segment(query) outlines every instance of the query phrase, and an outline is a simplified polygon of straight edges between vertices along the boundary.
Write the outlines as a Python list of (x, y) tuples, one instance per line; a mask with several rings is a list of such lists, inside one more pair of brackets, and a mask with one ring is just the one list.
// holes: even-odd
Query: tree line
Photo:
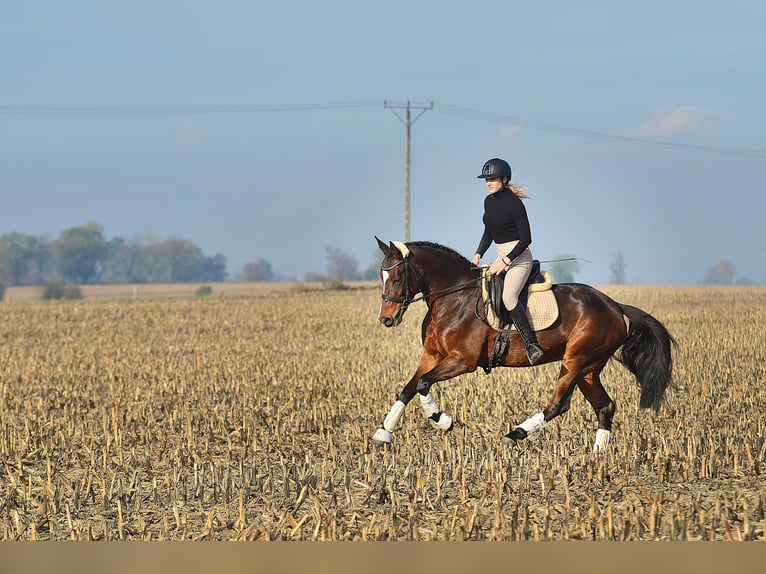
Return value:
[[(94, 221), (62, 231), (57, 238), (13, 232), (0, 235), (0, 286), (23, 286), (65, 284), (75, 285), (96, 284), (131, 284), (221, 282), (229, 278), (226, 256), (219, 254), (208, 256), (192, 241), (179, 237), (160, 240), (150, 236), (135, 236), (127, 239), (119, 237), (108, 239), (102, 226)], [(360, 270), (358, 260), (341, 249), (328, 247), (326, 251), (327, 259), (325, 272), (309, 271), (301, 280), (335, 282), (377, 279), (380, 256), (379, 251), (366, 270)], [(281, 281), (290, 280), (273, 268), (268, 260), (260, 258), (246, 264), (234, 278), (243, 281)]]
[[(94, 221), (62, 231), (58, 238), (14, 232), (0, 235), (0, 286), (66, 284), (130, 284), (220, 282), (228, 279), (227, 260), (223, 254), (208, 256), (192, 241), (178, 237), (161, 240), (148, 236), (136, 236), (126, 239), (119, 237), (107, 239), (102, 226)], [(308, 271), (301, 280), (335, 282), (377, 279), (381, 257), (378, 249), (373, 250), (369, 266), (362, 270), (357, 259), (339, 248), (327, 247), (325, 272)], [(278, 281), (295, 280), (282, 276), (265, 258), (246, 263), (234, 278), (243, 281)], [(554, 283), (572, 282), (580, 269), (577, 257), (562, 253), (547, 265)], [(722, 259), (708, 271), (700, 283), (714, 284), (751, 283), (747, 278), (736, 278), (736, 269), (729, 260)], [(625, 284), (627, 275), (627, 263), (618, 250), (611, 263), (611, 284)]]
[(192, 241), (179, 237), (159, 240), (149, 237), (119, 238), (107, 239), (102, 226), (94, 222), (72, 227), (61, 232), (58, 238), (50, 239), (43, 235), (30, 235), (17, 232), (0, 235), (0, 282), (8, 286), (60, 283), (81, 285), (88, 284), (212, 282), (226, 280), (226, 258), (222, 255), (207, 256)]

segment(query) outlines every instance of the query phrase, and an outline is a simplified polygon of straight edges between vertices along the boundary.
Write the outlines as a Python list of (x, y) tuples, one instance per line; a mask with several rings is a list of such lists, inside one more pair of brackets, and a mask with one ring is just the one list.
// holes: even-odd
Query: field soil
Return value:
[(416, 401), (410, 404), (390, 446), (377, 447), (370, 440), (421, 357), (420, 326), (426, 304), (414, 303), (398, 328), (386, 329), (378, 323), (379, 286), (357, 285), (347, 289), (276, 287), (237, 293), (214, 284), (212, 296), (192, 297), (195, 290), (147, 294), (83, 292), (85, 300), (36, 301), (9, 290), (0, 308), (0, 472), (0, 540), (448, 540), (764, 540), (766, 498), (762, 473), (766, 464), (766, 287), (601, 287), (618, 301), (640, 307), (664, 323), (676, 339), (675, 384), (658, 414), (638, 408), (639, 390), (630, 372), (613, 360), (601, 378), (618, 405), (612, 441), (606, 455), (592, 454), (597, 418), (577, 390), (570, 411), (516, 446), (503, 446), (497, 439), (548, 403), (560, 365), (473, 373), (433, 386), (440, 407), (456, 419), (453, 432), (442, 432), (424, 417)]
[[(203, 286), (210, 286), (213, 295), (259, 295), (275, 291), (319, 289), (324, 288), (322, 283), (270, 282), (219, 282), (209, 283), (147, 284), (103, 285), (83, 285), (78, 287), (83, 297), (88, 299), (125, 298), (147, 298), (187, 296), (192, 296)], [(42, 299), (44, 286), (14, 286), (6, 288), (4, 301), (29, 301)], [(357, 287), (371, 284), (360, 282), (349, 282), (344, 285), (350, 287)]]

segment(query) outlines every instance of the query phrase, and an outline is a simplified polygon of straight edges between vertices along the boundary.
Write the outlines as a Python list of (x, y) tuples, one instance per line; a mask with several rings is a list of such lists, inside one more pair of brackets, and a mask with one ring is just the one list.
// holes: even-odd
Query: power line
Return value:
[[(26, 115), (35, 116), (155, 116), (245, 114), (354, 109), (379, 107), (379, 101), (370, 101), (264, 105), (168, 106), (55, 106), (0, 105), (0, 115), (22, 116)], [(510, 115), (484, 111), (441, 103), (431, 102), (429, 108), (444, 115), (485, 122), (510, 124), (519, 128), (597, 140), (604, 140), (627, 144), (753, 159), (766, 159), (766, 150), (735, 148), (718, 146), (680, 143), (621, 135), (559, 125), (520, 119)]]
[(355, 102), (259, 105), (182, 106), (24, 106), (0, 105), (0, 114), (11, 115), (97, 116), (142, 116), (217, 114), (239, 114), (344, 109), (375, 107), (380, 105), (379, 100), (374, 102), (369, 101)]
[(757, 159), (766, 159), (766, 151), (758, 150), (678, 143), (634, 137), (569, 127), (526, 120), (521, 120), (508, 115), (486, 112), (445, 104), (437, 104), (434, 108), (435, 112), (462, 118), (493, 123), (502, 122), (526, 129), (569, 135), (591, 139), (607, 140), (622, 143), (662, 148), (683, 150)]

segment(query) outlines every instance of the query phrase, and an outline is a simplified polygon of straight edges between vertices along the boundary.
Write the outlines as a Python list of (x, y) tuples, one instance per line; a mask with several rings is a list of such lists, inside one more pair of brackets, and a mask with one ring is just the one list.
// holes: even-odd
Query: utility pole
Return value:
[[(413, 104), (409, 101), (404, 104), (390, 103), (384, 100), (384, 108), (391, 109), (394, 114), (406, 127), (406, 148), (405, 171), (405, 233), (404, 242), (410, 241), (410, 182), (411, 148), (411, 126), (428, 110), (433, 109), (433, 101), (426, 106)], [(404, 119), (397, 113), (397, 109), (406, 109), (406, 118)], [(411, 109), (421, 110), (413, 119), (411, 116)]]

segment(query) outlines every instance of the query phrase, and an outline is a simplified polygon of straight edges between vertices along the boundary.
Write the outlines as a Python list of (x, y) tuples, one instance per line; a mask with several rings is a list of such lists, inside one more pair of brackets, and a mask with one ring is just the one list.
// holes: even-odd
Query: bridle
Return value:
[[(388, 267), (381, 266), (381, 272), (385, 271), (388, 272), (404, 264), (405, 280), (405, 294), (403, 298), (390, 296), (385, 293), (382, 293), (382, 297), (383, 301), (401, 304), (403, 313), (411, 303), (423, 300), (428, 296), (423, 294), (418, 298), (413, 298), (409, 296), (410, 286), (410, 278), (414, 275), (419, 283), (420, 278), (416, 270), (410, 264), (407, 257), (406, 257), (401, 260)], [(416, 291), (413, 295), (418, 292)]]
[(383, 301), (401, 304), (401, 312), (403, 313), (408, 307), (412, 303), (424, 300), (428, 303), (428, 299), (432, 297), (436, 298), (447, 294), (463, 290), (471, 285), (476, 284), (481, 280), (481, 275), (477, 278), (466, 281), (432, 293), (426, 292), (422, 292), (420, 296), (414, 298), (409, 295), (410, 287), (410, 278), (414, 275), (420, 283), (420, 277), (415, 268), (409, 262), (407, 256), (401, 260), (387, 267), (381, 266), (381, 272), (386, 271), (390, 271), (404, 264), (405, 276), (405, 292), (404, 297), (392, 297), (382, 292), (382, 297)]

